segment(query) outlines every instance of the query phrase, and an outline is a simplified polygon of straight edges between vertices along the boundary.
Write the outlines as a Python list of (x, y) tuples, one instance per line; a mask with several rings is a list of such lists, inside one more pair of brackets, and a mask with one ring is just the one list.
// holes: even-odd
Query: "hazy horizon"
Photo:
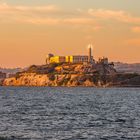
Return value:
[(140, 54), (139, 56), (140, 48), (140, 8), (139, 10), (140, 0), (131, 1), (133, 0), (119, 0), (115, 1), (109, 0), (103, 1), (105, 0), (78, 0), (74, 1), (74, 0), (69, 1), (63, 0), (29, 0), (31, 1), (26, 0), (22, 1), (14, 0), (0, 0), (0, 42), (0, 67), (25, 67), (34, 64), (45, 64), (45, 58), (48, 53), (52, 53), (58, 55), (74, 55), (78, 54), (85, 55), (87, 54), (87, 47), (90, 42), (94, 45), (94, 52), (93, 52), (95, 59), (103, 56), (108, 57), (110, 61), (117, 61), (127, 63), (140, 63)]

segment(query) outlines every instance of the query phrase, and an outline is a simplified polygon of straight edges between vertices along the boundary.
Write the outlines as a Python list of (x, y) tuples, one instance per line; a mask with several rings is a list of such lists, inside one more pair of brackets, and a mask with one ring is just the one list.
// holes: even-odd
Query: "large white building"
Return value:
[(88, 55), (78, 55), (64, 56), (55, 56), (52, 54), (48, 54), (47, 57), (46, 62), (47, 64), (54, 63), (64, 63), (62, 62), (71, 63), (82, 63), (86, 62), (89, 63), (93, 63), (94, 61), (92, 54), (92, 45), (91, 43), (88, 47)]

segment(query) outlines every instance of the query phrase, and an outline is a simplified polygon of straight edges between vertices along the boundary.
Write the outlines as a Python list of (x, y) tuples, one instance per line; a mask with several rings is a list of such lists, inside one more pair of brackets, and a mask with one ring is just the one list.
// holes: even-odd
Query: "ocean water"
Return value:
[(0, 137), (7, 137), (16, 140), (70, 140), (140, 140), (140, 88), (108, 88), (104, 89), (100, 88), (61, 88), (53, 88), (43, 87), (39, 88), (35, 87), (0, 87)]

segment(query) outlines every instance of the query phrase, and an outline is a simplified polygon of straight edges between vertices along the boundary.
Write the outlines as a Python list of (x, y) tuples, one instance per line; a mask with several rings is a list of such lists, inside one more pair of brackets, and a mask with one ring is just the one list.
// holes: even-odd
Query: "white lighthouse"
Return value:
[(93, 59), (92, 52), (93, 47), (92, 44), (89, 44), (88, 47), (88, 62), (91, 63), (92, 63)]

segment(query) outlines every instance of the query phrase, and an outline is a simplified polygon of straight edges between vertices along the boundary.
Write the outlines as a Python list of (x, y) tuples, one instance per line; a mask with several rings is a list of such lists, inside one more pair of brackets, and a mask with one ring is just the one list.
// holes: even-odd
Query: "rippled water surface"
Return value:
[(18, 88), (14, 87), (0, 87), (0, 136), (6, 136), (10, 138), (18, 139), (47, 140), (88, 140), (140, 140), (140, 89), (132, 88), (113, 88), (107, 89), (85, 88), (32, 88), (22, 87)]

